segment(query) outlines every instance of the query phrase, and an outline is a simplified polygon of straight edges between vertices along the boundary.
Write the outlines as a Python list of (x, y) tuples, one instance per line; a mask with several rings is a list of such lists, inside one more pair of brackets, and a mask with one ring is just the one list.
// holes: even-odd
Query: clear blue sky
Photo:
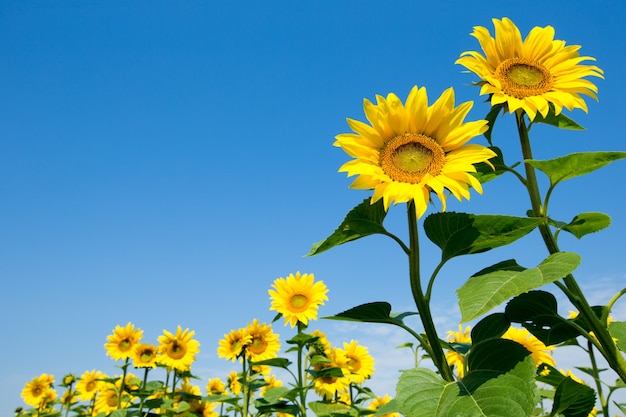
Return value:
[[(422, 2), (327, 1), (217, 2), (206, 1), (6, 0), (0, 4), (0, 291), (0, 415), (9, 415), (22, 401), (19, 394), (25, 382), (44, 372), (57, 376), (97, 369), (114, 375), (115, 363), (105, 356), (103, 345), (114, 326), (131, 322), (143, 329), (147, 342), (178, 325), (195, 330), (202, 349), (194, 368), (202, 377), (225, 376), (231, 364), (216, 357), (217, 342), (224, 334), (253, 320), (272, 321), (267, 291), (274, 279), (297, 271), (313, 273), (329, 287), (330, 300), (320, 313), (327, 316), (368, 301), (390, 301), (397, 311), (414, 309), (408, 288), (405, 257), (391, 240), (373, 236), (312, 258), (303, 257), (314, 243), (332, 232), (348, 210), (370, 194), (346, 188), (351, 181), (336, 171), (349, 157), (332, 145), (336, 134), (349, 131), (345, 117), (363, 119), (362, 100), (394, 91), (403, 99), (414, 84), (427, 87), (431, 101), (450, 85), (456, 89), (457, 101), (475, 100), (470, 120), (482, 118), (489, 109), (470, 84), (477, 79), (453, 63), (462, 51), (479, 49), (477, 41), (468, 35), (476, 24), (492, 28), (491, 17), (511, 17), (525, 35), (534, 26), (554, 25), (558, 39), (583, 46), (581, 54), (595, 56), (607, 79), (598, 81), (600, 102), (588, 101), (591, 113), (576, 111), (570, 115), (589, 130), (582, 132), (563, 132), (541, 126), (533, 130), (537, 158), (545, 159), (584, 150), (625, 150), (623, 124), (626, 5), (620, 1), (485, 2), (481, 1)], [(626, 232), (625, 166), (620, 161), (590, 176), (562, 186), (554, 197), (554, 212), (564, 221), (583, 211), (604, 211), (613, 217), (613, 227), (579, 242), (566, 238), (562, 246), (584, 256), (577, 277), (600, 303), (623, 286), (626, 264), (623, 237)], [(525, 266), (535, 266), (546, 255), (536, 234), (521, 244), (475, 257), (456, 259), (447, 266), (434, 290), (435, 313), (443, 331), (456, 328), (458, 318), (453, 291), (473, 272), (512, 256)], [(379, 364), (372, 385), (392, 392), (397, 370), (412, 364), (380, 339), (401, 343), (410, 337), (377, 327), (319, 323), (336, 345), (355, 337), (370, 348)], [(471, 202), (450, 203), (449, 210), (525, 215), (526, 201), (511, 194), (518, 184), (510, 177), (485, 186), (484, 196), (473, 193)], [(512, 117), (499, 120), (495, 134), (496, 143), (518, 157)], [(404, 207), (393, 207), (386, 226), (402, 236), (405, 230)], [(439, 253), (423, 238), (424, 268), (435, 265)], [(278, 322), (276, 328), (284, 341), (293, 334)]]

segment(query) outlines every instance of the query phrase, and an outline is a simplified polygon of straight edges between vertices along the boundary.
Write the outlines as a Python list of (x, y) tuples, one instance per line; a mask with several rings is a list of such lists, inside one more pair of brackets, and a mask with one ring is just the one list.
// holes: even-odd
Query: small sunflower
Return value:
[(107, 354), (116, 360), (124, 360), (129, 358), (136, 343), (140, 341), (143, 335), (143, 331), (140, 329), (135, 329), (135, 326), (129, 322), (125, 327), (118, 326), (113, 330), (113, 334), (107, 337), (107, 342), (104, 346)]
[(348, 370), (342, 366), (347, 360), (340, 349), (334, 348), (330, 351), (329, 362), (316, 364), (312, 367), (319, 373), (325, 369), (332, 368), (337, 368), (342, 374), (342, 376), (318, 376), (313, 381), (313, 387), (316, 393), (321, 396), (326, 400), (332, 400), (336, 395), (340, 395), (348, 390), (351, 381), (348, 376)]
[(241, 329), (233, 330), (224, 336), (224, 338), (219, 341), (217, 351), (218, 357), (224, 358), (233, 362), (242, 355), (246, 346), (250, 344), (252, 338), (247, 332), (246, 328), (239, 328)]
[(104, 373), (100, 371), (93, 370), (91, 371), (87, 371), (82, 374), (78, 382), (77, 381), (76, 389), (78, 393), (78, 398), (83, 401), (91, 401), (104, 384), (103, 379), (108, 378)]
[(226, 386), (224, 382), (219, 378), (213, 378), (208, 380), (207, 384), (206, 389), (208, 395), (220, 395), (224, 394), (226, 390)]
[[(377, 410), (382, 406), (387, 404), (393, 399), (388, 395), (390, 394), (386, 394), (383, 396), (378, 396), (376, 397), (369, 403), (368, 408), (370, 410)], [(389, 414), (385, 414), (379, 417), (398, 417), (401, 415), (398, 413), (391, 413)]]
[(313, 333), (308, 335), (319, 338), (315, 342), (309, 345), (309, 353), (312, 355), (319, 355), (330, 356), (331, 352), (332, 344), (328, 340), (327, 336), (322, 332), (318, 329), (315, 329)]
[(553, 367), (557, 366), (551, 354), (550, 351), (556, 348), (553, 346), (547, 346), (533, 335), (527, 329), (518, 329), (511, 326), (502, 336), (502, 338), (512, 340), (524, 346), (531, 354), (536, 366), (538, 367), (543, 363), (547, 364)]
[(190, 370), (192, 364), (195, 359), (195, 355), (199, 352), (200, 343), (193, 339), (195, 332), (188, 329), (183, 330), (179, 324), (175, 335), (164, 329), (164, 334), (158, 337), (159, 345), (159, 354), (157, 358), (157, 362), (164, 365), (169, 368), (181, 371), (186, 371)]
[(25, 403), (33, 407), (45, 407), (46, 404), (56, 399), (56, 392), (53, 387), (54, 380), (54, 376), (44, 373), (37, 377), (26, 383), (21, 393), (21, 396)]
[(119, 390), (114, 383), (105, 383), (98, 392), (94, 406), (93, 415), (97, 415), (104, 412), (107, 415), (120, 408), (126, 408), (130, 403), (124, 399), (125, 395), (122, 395), (122, 401), (120, 401)]
[(246, 347), (245, 352), (251, 361), (259, 361), (267, 359), (275, 358), (280, 349), (279, 335), (273, 332), (271, 325), (267, 325), (263, 323), (259, 323), (258, 319), (254, 319), (252, 323), (248, 324), (246, 331), (251, 338), (249, 345)]
[(561, 113), (563, 106), (571, 111), (575, 108), (579, 108), (587, 112), (587, 106), (581, 94), (597, 99), (598, 87), (584, 77), (593, 76), (603, 78), (603, 72), (598, 66), (582, 65), (581, 62), (596, 60), (591, 57), (578, 55), (579, 45), (566, 45), (565, 41), (554, 39), (555, 31), (551, 26), (533, 28), (524, 40), (515, 24), (508, 18), (492, 19), (495, 29), (495, 38), (491, 36), (487, 28), (480, 26), (474, 27), (473, 35), (479, 42), (485, 55), (475, 51), (463, 52), (456, 63), (464, 66), (482, 79), (480, 94), (490, 94), (492, 106), (505, 103), (511, 113), (521, 108), (533, 121), (538, 111), (544, 118), (548, 113), (552, 104), (556, 115)]
[(235, 371), (231, 371), (229, 374), (227, 379), (228, 389), (233, 395), (237, 395), (241, 394), (242, 386), (241, 382), (239, 380), (239, 374)]
[(386, 97), (377, 96), (377, 104), (364, 99), (364, 112), (370, 124), (347, 118), (349, 125), (355, 133), (337, 135), (334, 145), (340, 147), (354, 159), (342, 165), (338, 172), (346, 172), (348, 176), (359, 175), (349, 187), (359, 189), (373, 189), (372, 204), (382, 198), (385, 210), (392, 204), (414, 201), (418, 219), (425, 213), (433, 191), (442, 203), (442, 212), (446, 209), (446, 189), (459, 200), (470, 199), (470, 186), (482, 193), (481, 183), (470, 173), (476, 172), (475, 164), (487, 161), (496, 154), (484, 146), (465, 143), (487, 130), (487, 120), (482, 120), (464, 123), (464, 119), (474, 104), (470, 101), (454, 107), (454, 90), (450, 87), (429, 107), (426, 88), (413, 87), (404, 105), (393, 92)]
[(352, 340), (348, 343), (343, 343), (343, 355), (346, 361), (343, 365), (349, 372), (348, 376), (353, 384), (358, 384), (363, 383), (364, 381), (372, 376), (374, 371), (374, 359), (368, 352), (367, 348), (358, 344), (355, 340)]
[(136, 368), (156, 368), (156, 361), (158, 354), (158, 347), (152, 344), (144, 343), (137, 343), (133, 350), (131, 354), (131, 358), (133, 361), (133, 366)]
[(327, 294), (328, 290), (324, 283), (321, 281), (314, 282), (314, 274), (301, 274), (298, 271), (295, 276), (291, 274), (286, 278), (279, 278), (274, 281), (273, 286), (274, 290), (268, 290), (272, 302), (270, 310), (278, 311), (285, 318), (285, 326), (288, 322), (292, 328), (299, 322), (306, 326), (309, 320), (315, 320), (317, 316), (318, 307), (328, 300)]
[[(450, 366), (454, 366), (454, 368), (459, 378), (462, 378), (464, 375), (464, 356), (460, 353), (453, 350), (449, 350), (445, 355), (447, 361)], [(461, 325), (459, 325), (459, 332), (451, 331), (448, 332), (448, 341), (451, 343), (456, 343), (471, 344), (470, 329), (468, 325), (464, 331)]]

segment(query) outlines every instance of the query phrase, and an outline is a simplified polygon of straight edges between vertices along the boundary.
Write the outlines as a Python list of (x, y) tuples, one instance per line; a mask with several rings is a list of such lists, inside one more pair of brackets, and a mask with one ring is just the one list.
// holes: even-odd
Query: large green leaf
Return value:
[(494, 313), (481, 319), (471, 330), (471, 339), (473, 343), (478, 343), (481, 341), (494, 338), (499, 338), (509, 329), (511, 322), (506, 317), (504, 313)]
[(597, 232), (607, 227), (611, 224), (611, 218), (606, 214), (598, 212), (587, 212), (576, 215), (569, 224), (563, 226), (562, 229), (574, 235), (579, 239), (588, 234)]
[(508, 304), (505, 309), (505, 315), (510, 321), (520, 323), (536, 337), (547, 345), (555, 345), (572, 339), (580, 335), (580, 332), (570, 323), (575, 320), (569, 320), (562, 317), (557, 313), (557, 300), (551, 293), (543, 291), (531, 291), (514, 297)]
[(497, 215), (481, 215), (451, 212), (430, 214), (424, 221), (424, 227), (427, 237), (442, 250), (442, 261), (446, 261), (456, 256), (487, 251), (491, 249), (509, 244), (529, 233), (541, 223), (543, 219)]
[(383, 204), (382, 199), (373, 204), (370, 203), (370, 198), (367, 198), (348, 213), (343, 221), (340, 225), (330, 236), (323, 240), (314, 244), (307, 256), (311, 256), (316, 255), (344, 243), (364, 237), (369, 235), (386, 232), (383, 226), (383, 222), (386, 214)]
[(609, 323), (608, 328), (610, 333), (617, 341), (617, 346), (621, 351), (626, 352), (626, 322), (613, 322)]
[(504, 262), (479, 272), (473, 276), (457, 290), (457, 294), (463, 323), (479, 317), (510, 298), (540, 287), (562, 278), (573, 271), (580, 262), (580, 256), (574, 253), (566, 252), (560, 252), (551, 255), (535, 268), (526, 269), (513, 262)]
[(587, 174), (607, 165), (612, 162), (621, 159), (626, 158), (626, 152), (608, 151), (610, 152), (589, 152), (575, 153), (550, 160), (527, 160), (526, 163), (540, 170), (548, 176), (553, 186), (568, 179)]
[(413, 312), (408, 312), (397, 314), (391, 314), (391, 304), (384, 302), (373, 302), (360, 305), (335, 315), (324, 317), (324, 319), (378, 323), (401, 324), (404, 317), (417, 314)]
[(550, 365), (543, 364), (540, 371), (537, 375), (537, 380), (556, 388), (553, 400), (553, 406), (551, 415), (558, 415), (566, 417), (587, 417), (593, 408), (596, 398), (594, 390), (589, 387), (574, 380), (570, 377), (565, 375)]
[[(407, 417), (491, 417), (496, 416), (519, 417), (525, 417), (530, 415), (537, 401), (537, 389), (534, 379), (535, 371), (532, 358), (527, 357), (523, 361), (518, 363), (511, 371), (501, 374), (492, 373), (492, 378), (486, 378), (484, 382), (473, 389), (471, 394), (462, 381), (452, 382), (447, 382), (434, 372), (428, 369), (420, 368), (413, 369), (403, 372), (397, 385), (396, 394), (396, 402), (401, 413)], [(484, 371), (479, 371), (485, 376), (491, 373)]]

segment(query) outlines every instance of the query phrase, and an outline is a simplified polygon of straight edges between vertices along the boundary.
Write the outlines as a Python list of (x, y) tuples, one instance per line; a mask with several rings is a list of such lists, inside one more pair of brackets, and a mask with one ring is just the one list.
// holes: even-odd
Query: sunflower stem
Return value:
[[(306, 405), (306, 391), (303, 384), (304, 382), (303, 355), (304, 346), (300, 342), (297, 345), (297, 386), (299, 390), (300, 404), (300, 409), (301, 417), (305, 417), (307, 412)], [(301, 335), (306, 325), (305, 325), (299, 321), (297, 323), (298, 335)]]
[[(572, 274), (568, 274), (563, 281), (568, 290), (566, 294), (571, 302), (578, 310), (586, 326), (596, 335), (599, 346), (599, 350), (613, 370), (618, 374), (622, 381), (626, 382), (626, 359), (619, 353), (607, 328), (606, 321), (602, 321), (593, 311), (580, 287)], [(547, 215), (544, 211), (539, 191), (535, 170), (527, 161), (533, 159), (528, 127), (525, 120), (525, 112), (519, 108), (515, 113), (517, 126), (525, 168), (527, 182), (526, 186), (532, 207), (533, 216), (543, 218), (543, 222), (539, 226), (539, 230), (545, 245), (551, 255), (560, 251), (556, 239), (550, 228)], [(587, 340), (593, 343), (593, 339), (586, 335)]]
[(415, 203), (411, 200), (408, 204), (408, 215), (410, 247), (409, 260), (409, 270), (411, 289), (427, 338), (432, 356), (432, 360), (439, 371), (443, 379), (449, 382), (454, 382), (454, 377), (445, 357), (432, 317), (428, 300), (425, 297), (422, 288), (420, 276), (420, 259), (418, 233)]

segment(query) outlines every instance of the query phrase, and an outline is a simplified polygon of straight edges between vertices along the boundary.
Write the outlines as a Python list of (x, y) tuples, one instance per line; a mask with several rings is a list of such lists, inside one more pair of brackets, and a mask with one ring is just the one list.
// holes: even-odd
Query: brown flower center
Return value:
[(537, 62), (522, 58), (513, 58), (503, 61), (496, 69), (495, 74), (496, 78), (500, 81), (502, 90), (508, 95), (520, 99), (531, 96), (540, 95), (550, 90), (553, 84), (553, 77), (545, 66)]
[(262, 353), (266, 351), (268, 345), (266, 341), (262, 338), (258, 337), (253, 337), (252, 341), (248, 348), (250, 352), (257, 355)]
[(183, 344), (181, 344), (177, 341), (173, 341), (170, 345), (167, 351), (168, 356), (173, 359), (180, 359), (184, 357), (186, 353), (186, 346)]
[(425, 175), (429, 174), (435, 176), (439, 174), (445, 163), (445, 153), (439, 144), (431, 138), (422, 134), (407, 133), (395, 137), (388, 141), (380, 152), (379, 162), (382, 169), (391, 179), (395, 181), (415, 184), (420, 182)]

